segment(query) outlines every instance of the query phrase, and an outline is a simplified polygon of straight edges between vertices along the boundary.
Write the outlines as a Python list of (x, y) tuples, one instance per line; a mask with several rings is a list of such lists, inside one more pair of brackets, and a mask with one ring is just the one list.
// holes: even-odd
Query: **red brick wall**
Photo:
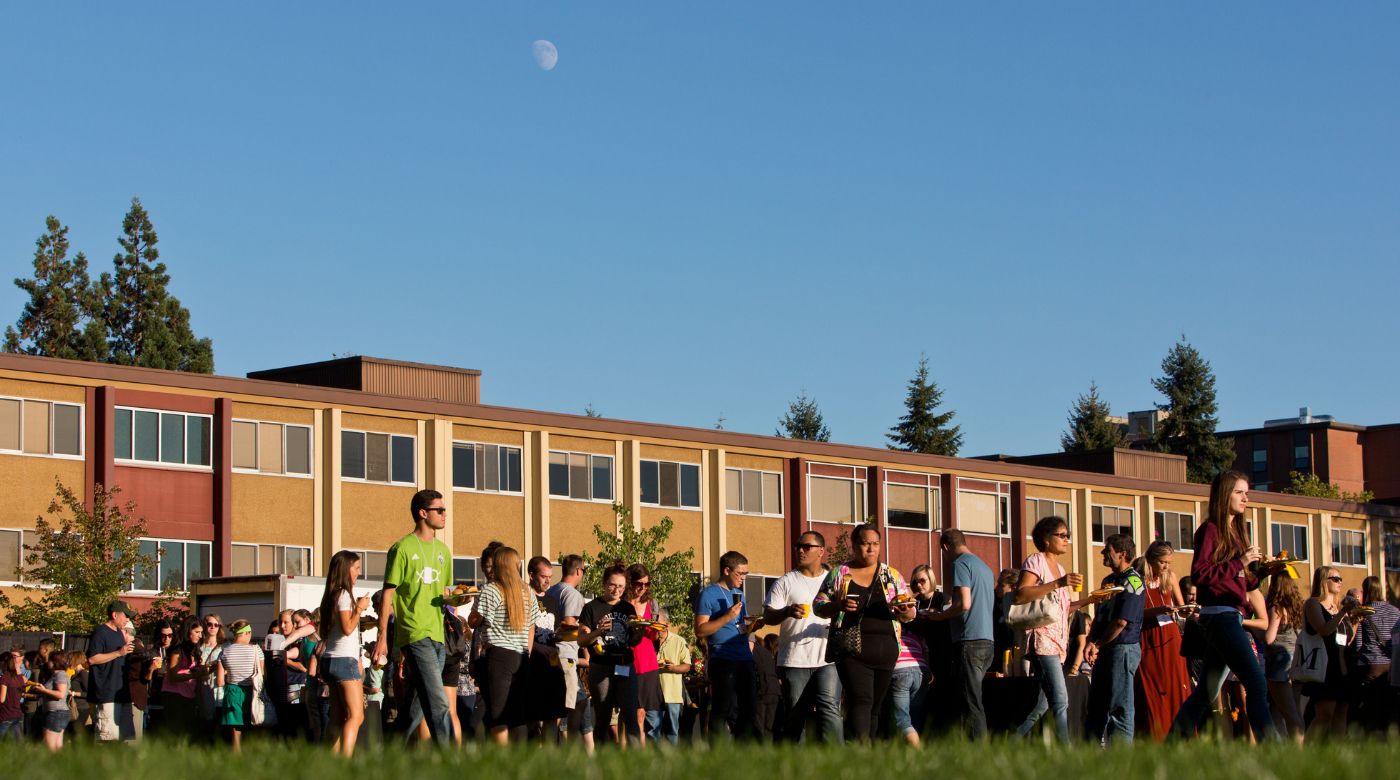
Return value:
[(1318, 435), (1315, 439), (1318, 445), (1319, 455), (1318, 473), (1329, 481), (1339, 486), (1343, 492), (1359, 492), (1365, 488), (1364, 453), (1359, 437), (1359, 432), (1331, 429), (1317, 430)]
[(1363, 434), (1364, 456), (1364, 470), (1366, 482), (1366, 489), (1373, 491), (1378, 499), (1387, 499), (1400, 498), (1400, 428), (1390, 428), (1382, 430), (1370, 430)]

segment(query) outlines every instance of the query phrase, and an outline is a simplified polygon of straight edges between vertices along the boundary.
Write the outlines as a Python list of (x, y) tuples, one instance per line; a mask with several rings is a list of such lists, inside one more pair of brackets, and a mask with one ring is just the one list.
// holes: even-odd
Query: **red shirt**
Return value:
[(0, 721), (13, 720), (22, 716), (22, 689), (25, 682), (23, 678), (11, 672), (6, 672), (0, 680), (0, 684), (8, 689), (5, 702), (0, 705)]
[(1196, 530), (1194, 537), (1194, 556), (1191, 571), (1192, 580), (1197, 587), (1197, 601), (1202, 606), (1226, 606), (1235, 608), (1244, 613), (1248, 606), (1248, 592), (1259, 588), (1259, 579), (1247, 571), (1244, 562), (1237, 558), (1221, 564), (1213, 564), (1210, 559), (1220, 542), (1218, 530), (1214, 522), (1205, 522)]

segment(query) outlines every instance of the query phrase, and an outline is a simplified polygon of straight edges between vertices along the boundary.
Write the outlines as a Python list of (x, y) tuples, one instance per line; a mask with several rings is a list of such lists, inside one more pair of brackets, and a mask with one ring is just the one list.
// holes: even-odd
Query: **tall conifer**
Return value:
[(931, 454), (956, 456), (964, 439), (959, 425), (950, 425), (956, 412), (951, 410), (940, 414), (935, 413), (944, 393), (935, 382), (929, 379), (928, 360), (926, 356), (921, 358), (915, 377), (908, 384), (908, 392), (905, 402), (907, 412), (886, 436), (890, 441), (887, 445), (888, 449)]

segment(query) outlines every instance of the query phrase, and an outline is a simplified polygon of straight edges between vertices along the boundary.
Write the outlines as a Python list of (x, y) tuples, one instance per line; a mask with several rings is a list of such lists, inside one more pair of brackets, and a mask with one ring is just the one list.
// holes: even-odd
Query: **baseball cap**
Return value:
[(107, 608), (107, 614), (119, 612), (123, 613), (129, 617), (136, 617), (137, 613), (125, 602), (121, 600), (117, 600), (110, 603)]

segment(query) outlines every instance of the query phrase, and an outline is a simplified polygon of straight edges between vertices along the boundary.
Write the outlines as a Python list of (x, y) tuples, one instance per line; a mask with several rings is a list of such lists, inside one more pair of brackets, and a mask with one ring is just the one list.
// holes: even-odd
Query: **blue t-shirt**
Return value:
[(963, 553), (953, 563), (952, 588), (970, 587), (972, 601), (970, 609), (950, 620), (951, 642), (958, 642), (993, 639), (994, 609), (994, 576), (989, 567), (972, 553)]
[(1101, 587), (1121, 586), (1125, 590), (1116, 594), (1097, 608), (1093, 636), (1100, 636), (1116, 620), (1124, 620), (1127, 624), (1124, 628), (1109, 644), (1139, 644), (1145, 603), (1145, 584), (1134, 568), (1130, 567), (1120, 574), (1111, 573), (1103, 579)]
[[(91, 665), (90, 685), (88, 697), (91, 703), (130, 703), (130, 693), (124, 670), (126, 658), (119, 656), (105, 663)], [(102, 623), (93, 630), (89, 641), (88, 652), (89, 656), (111, 653), (119, 650), (125, 646), (126, 640), (123, 632), (114, 630)]]
[[(752, 661), (752, 654), (743, 628), (746, 616), (746, 605), (741, 608), (737, 618), (727, 623), (707, 638), (711, 658), (745, 661)], [(696, 614), (714, 620), (719, 619), (733, 606), (735, 594), (742, 598), (742, 591), (728, 589), (718, 584), (712, 584), (701, 592), (697, 602)]]

